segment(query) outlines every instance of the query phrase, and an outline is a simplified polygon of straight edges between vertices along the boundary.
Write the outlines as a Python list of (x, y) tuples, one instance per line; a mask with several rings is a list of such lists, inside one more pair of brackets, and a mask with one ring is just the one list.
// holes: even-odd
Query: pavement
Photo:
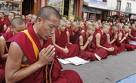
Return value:
[(116, 83), (116, 81), (117, 81), (131, 75), (136, 73), (136, 50), (134, 51), (124, 52), (115, 56), (110, 55), (107, 59), (99, 61), (93, 61), (87, 64), (82, 65), (78, 66), (73, 65), (69, 64), (65, 65), (62, 65), (64, 70), (68, 69), (73, 70), (74, 70), (79, 73), (79, 74), (81, 77), (83, 81), (83, 83)]

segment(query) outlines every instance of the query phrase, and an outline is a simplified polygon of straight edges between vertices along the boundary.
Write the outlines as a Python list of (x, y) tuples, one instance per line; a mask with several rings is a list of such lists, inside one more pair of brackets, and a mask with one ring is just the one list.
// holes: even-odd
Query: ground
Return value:
[(62, 65), (64, 69), (70, 69), (74, 70), (79, 73), (82, 79), (83, 79), (83, 83), (116, 83), (116, 81), (117, 81), (128, 76), (136, 73), (136, 50), (134, 51), (124, 52), (120, 54), (119, 54), (116, 56), (110, 56), (106, 59), (101, 61), (94, 61), (87, 64), (82, 65), (78, 66), (75, 66), (70, 64), (66, 65)]

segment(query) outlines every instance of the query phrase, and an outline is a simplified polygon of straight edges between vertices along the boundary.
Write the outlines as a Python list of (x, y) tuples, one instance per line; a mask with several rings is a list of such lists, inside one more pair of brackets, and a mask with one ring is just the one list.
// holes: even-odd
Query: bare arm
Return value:
[[(45, 55), (47, 55), (47, 54), (39, 56), (39, 60), (33, 64), (25, 68), (19, 69), (21, 68), (21, 64), (23, 55), (23, 53), (21, 49), (17, 44), (18, 43), (13, 42), (10, 47), (9, 51), (9, 55), (7, 59), (6, 66), (6, 70), (5, 68), (6, 74), (5, 72), (6, 83), (14, 83), (21, 80), (35, 72), (42, 67), (47, 64), (48, 64), (47, 56), (45, 59)], [(53, 48), (49, 48), (50, 50), (48, 52), (50, 51), (51, 52), (51, 49)], [(53, 55), (53, 53), (50, 53), (51, 54), (49, 55)], [(46, 52), (48, 51), (44, 51), (44, 53)]]
[(121, 40), (123, 35), (122, 32), (119, 32), (119, 42)]
[(64, 48), (63, 48), (56, 44), (54, 44), (54, 46), (61, 50), (65, 53), (68, 53), (69, 52), (69, 48), (68, 50), (67, 46)]
[(0, 53), (2, 54), (0, 54), (3, 59), (6, 59), (5, 54), (4, 56), (5, 50), (6, 42), (4, 38), (3, 37), (2, 35), (0, 38)]
[(68, 42), (68, 44), (72, 44), (70, 41), (70, 36), (69, 31), (66, 31), (67, 36), (68, 40), (67, 38)]
[(110, 36), (109, 34), (106, 34), (108, 43), (110, 44), (111, 43)]
[(128, 37), (128, 33), (126, 34), (125, 35), (120, 42), (121, 43)]

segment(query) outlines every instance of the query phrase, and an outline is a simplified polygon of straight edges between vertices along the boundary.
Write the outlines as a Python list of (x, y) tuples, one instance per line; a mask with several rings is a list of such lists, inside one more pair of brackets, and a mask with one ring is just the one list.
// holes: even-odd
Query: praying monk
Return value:
[(79, 37), (79, 43), (80, 51), (79, 56), (84, 59), (93, 61), (96, 60), (95, 52), (89, 48), (92, 42), (94, 30), (94, 27), (92, 23), (91, 22), (87, 22), (87, 28), (86, 32), (82, 33), (81, 34)]
[[(54, 8), (49, 6), (44, 6), (46, 7), (41, 8), (37, 16), (37, 20), (33, 26), (29, 26), (27, 30), (24, 31), (19, 33), (14, 37), (14, 41), (11, 44), (9, 50), (9, 55), (7, 59), (6, 65), (5, 72), (6, 83), (82, 83), (82, 81), (77, 73), (71, 70), (63, 71), (61, 69), (60, 65), (56, 59), (55, 58), (55, 48), (53, 45), (49, 45), (46, 47), (43, 46), (49, 41), (47, 39), (54, 33), (54, 29), (57, 27), (58, 27), (61, 17), (58, 11)], [(49, 69), (55, 70), (57, 71), (51, 71), (47, 69), (50, 67), (52, 67)], [(49, 72), (52, 75), (48, 75)]]

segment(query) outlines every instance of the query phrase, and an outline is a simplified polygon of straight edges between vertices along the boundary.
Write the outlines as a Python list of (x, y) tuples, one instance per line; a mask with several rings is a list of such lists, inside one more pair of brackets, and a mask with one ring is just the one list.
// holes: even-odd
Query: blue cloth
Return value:
[(136, 83), (136, 74), (132, 74), (134, 75), (131, 75), (127, 77), (116, 82), (117, 83)]

